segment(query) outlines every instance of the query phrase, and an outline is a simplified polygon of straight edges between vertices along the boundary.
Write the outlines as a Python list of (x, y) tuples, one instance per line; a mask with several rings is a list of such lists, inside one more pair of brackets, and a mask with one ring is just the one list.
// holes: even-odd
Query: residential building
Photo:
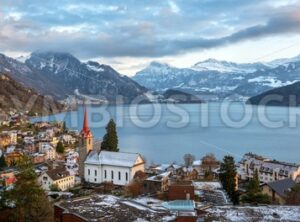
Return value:
[(0, 133), (0, 147), (4, 147), (8, 146), (11, 142), (11, 140), (10, 136), (6, 133), (2, 133), (1, 135)]
[(273, 204), (277, 204), (284, 205), (286, 202), (287, 193), (290, 189), (296, 185), (296, 182), (293, 180), (288, 178), (288, 179), (279, 180), (267, 183), (262, 186), (262, 192), (268, 195)]
[(243, 157), (239, 164), (238, 169), (239, 179), (243, 180), (247, 180), (253, 177), (254, 172), (257, 171), (259, 177), (260, 183), (266, 183), (274, 181), (279, 180), (290, 178), (290, 179), (295, 180), (300, 174), (300, 165), (292, 163), (287, 163), (269, 159), (250, 153), (246, 153)]
[(42, 163), (46, 161), (46, 154), (40, 153), (32, 153), (30, 156), (33, 163), (35, 164)]
[(6, 170), (5, 170), (1, 172), (0, 173), (0, 180), (2, 180), (4, 186), (7, 187), (8, 187), (12, 185), (16, 182), (15, 171), (12, 169), (8, 169)]
[(50, 190), (50, 189), (52, 185), (56, 185), (60, 190), (64, 191), (69, 189), (70, 188), (74, 187), (75, 183), (75, 176), (70, 174), (68, 171), (63, 168), (54, 168), (43, 173), (38, 177), (38, 181), (44, 190)]
[(171, 200), (194, 200), (195, 196), (195, 190), (192, 181), (175, 181), (177, 182), (173, 182), (169, 185), (168, 194), (168, 199)]
[(14, 131), (9, 131), (8, 134), (10, 137), (10, 144), (16, 145), (17, 143), (17, 131), (13, 130)]
[(144, 191), (147, 193), (151, 193), (164, 192), (168, 191), (169, 188), (170, 178), (172, 175), (173, 174), (169, 171), (163, 173), (158, 175), (152, 176), (148, 178), (144, 181)]
[(21, 152), (16, 150), (17, 151), (13, 151), (9, 153), (5, 154), (5, 159), (7, 166), (11, 166), (16, 164), (23, 156), (23, 152), (22, 154)]
[(54, 160), (56, 157), (56, 151), (52, 145), (48, 143), (42, 143), (39, 147), (39, 153), (41, 153), (45, 154), (46, 161), (47, 160)]

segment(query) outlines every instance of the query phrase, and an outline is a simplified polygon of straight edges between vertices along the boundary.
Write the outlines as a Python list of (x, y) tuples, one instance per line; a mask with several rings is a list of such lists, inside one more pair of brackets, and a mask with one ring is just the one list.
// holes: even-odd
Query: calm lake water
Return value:
[[(234, 155), (237, 162), (245, 152), (253, 152), (274, 159), (285, 161), (300, 163), (300, 114), (300, 108), (274, 107), (260, 107), (248, 105), (241, 103), (226, 103), (188, 104), (175, 105), (161, 104), (129, 105), (111, 106), (88, 106), (88, 108), (90, 126), (95, 138), (101, 139), (105, 132), (105, 127), (110, 117), (116, 120), (119, 139), (119, 146), (121, 151), (130, 152), (139, 152), (145, 157), (148, 163), (159, 163), (175, 161), (182, 164), (184, 153), (192, 153), (196, 158), (200, 158), (207, 153), (214, 153), (218, 158), (222, 158), (226, 154)], [(61, 113), (56, 115), (33, 119), (33, 121), (43, 120), (52, 121), (56, 120), (60, 121), (64, 120), (69, 128), (76, 130), (82, 129), (83, 113), (83, 107), (79, 107), (77, 111), (73, 112)]]

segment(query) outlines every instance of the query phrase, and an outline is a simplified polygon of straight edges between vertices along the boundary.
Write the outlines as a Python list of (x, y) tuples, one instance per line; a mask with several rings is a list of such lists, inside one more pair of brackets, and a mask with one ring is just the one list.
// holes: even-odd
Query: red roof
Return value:
[(89, 130), (88, 117), (87, 110), (88, 109), (84, 108), (84, 116), (83, 127), (81, 131), (81, 134), (84, 134), (85, 137), (89, 136), (91, 133), (90, 128)]

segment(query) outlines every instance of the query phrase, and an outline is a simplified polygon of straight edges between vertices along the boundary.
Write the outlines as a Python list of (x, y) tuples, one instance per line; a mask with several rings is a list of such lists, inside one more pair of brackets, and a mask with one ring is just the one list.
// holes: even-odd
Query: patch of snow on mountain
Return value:
[(251, 79), (248, 80), (249, 83), (255, 82), (260, 83), (262, 83), (262, 85), (267, 86), (274, 87), (272, 88), (280, 87), (292, 84), (296, 82), (297, 82), (297, 80), (291, 81), (282, 82), (282, 81), (275, 78), (263, 76), (261, 76)]
[(87, 68), (92, 71), (98, 72), (102, 72), (105, 70), (103, 68), (98, 66), (98, 67), (94, 65), (88, 64), (86, 64)]
[(20, 56), (16, 58), (16, 60), (22, 63), (25, 63), (26, 60), (30, 58), (30, 55), (26, 55), (28, 56)]
[(256, 71), (258, 69), (257, 68), (254, 63), (253, 65), (250, 64), (239, 64), (231, 62), (223, 61), (219, 61), (215, 59), (210, 59), (196, 63), (192, 68), (193, 70), (200, 71), (217, 71), (221, 73), (251, 73)]

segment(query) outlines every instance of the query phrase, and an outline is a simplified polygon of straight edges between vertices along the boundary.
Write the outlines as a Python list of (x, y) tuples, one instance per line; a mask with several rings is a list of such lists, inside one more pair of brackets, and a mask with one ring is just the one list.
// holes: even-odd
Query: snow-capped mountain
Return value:
[(279, 66), (281, 65), (285, 66), (291, 63), (295, 62), (300, 61), (300, 55), (298, 55), (298, 56), (290, 58), (277, 59), (267, 63), (265, 64), (267, 65), (274, 68)]
[(269, 68), (269, 66), (267, 66), (261, 63), (236, 63), (224, 61), (220, 61), (215, 59), (207, 59), (207, 60), (199, 62), (192, 66), (191, 68), (197, 71), (216, 71), (222, 73), (252, 73), (258, 70), (263, 69)]
[(68, 53), (46, 52), (33, 52), (30, 57), (17, 60), (8, 57), (4, 55), (0, 55), (0, 70), (13, 76), (17, 81), (21, 82), (30, 87), (35, 89), (42, 94), (52, 95), (59, 99), (64, 99), (70, 96), (77, 95), (86, 96), (101, 100), (101, 101), (106, 100), (111, 103), (116, 102), (116, 99), (120, 94), (123, 98), (123, 102), (127, 103), (139, 96), (143, 95), (148, 90), (129, 78), (121, 75), (111, 67), (107, 65), (100, 64), (94, 61), (82, 62), (70, 54)]
[(276, 60), (269, 63), (252, 63), (240, 64), (224, 61), (219, 61), (214, 59), (210, 59), (197, 63), (190, 68), (178, 68), (170, 66), (171, 65), (153, 62), (146, 68), (136, 73), (133, 79), (142, 85), (150, 89), (158, 91), (164, 91), (173, 88), (196, 94), (208, 95), (213, 99), (218, 99), (232, 96), (239, 99), (244, 99), (258, 94), (264, 91), (274, 88), (291, 84), (299, 80), (300, 80), (300, 72), (299, 68), (300, 60), (300, 56), (290, 59)]

